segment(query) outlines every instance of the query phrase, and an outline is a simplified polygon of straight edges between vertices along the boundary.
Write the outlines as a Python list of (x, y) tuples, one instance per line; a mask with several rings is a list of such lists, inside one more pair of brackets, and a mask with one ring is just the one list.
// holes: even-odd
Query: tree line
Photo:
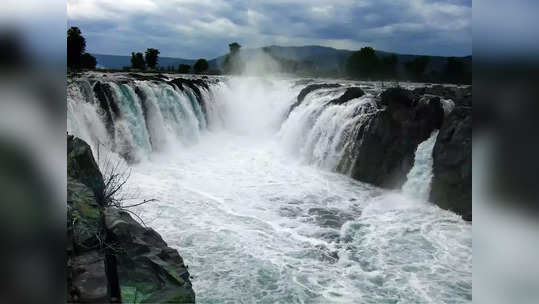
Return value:
[[(207, 72), (209, 68), (209, 64), (207, 60), (203, 58), (197, 60), (192, 66), (185, 64), (180, 64), (177, 68), (169, 65), (168, 67), (158, 66), (160, 50), (153, 48), (148, 48), (144, 54), (140, 52), (131, 52), (131, 66), (127, 67), (124, 67), (124, 70), (157, 71), (163, 71), (183, 73), (190, 73), (191, 69), (195, 73), (202, 73)], [(97, 61), (95, 57), (85, 51), (86, 49), (86, 40), (78, 27), (70, 27), (67, 32), (67, 65), (69, 70), (95, 69), (97, 65)]]
[(402, 64), (403, 68), (399, 69), (399, 62), (398, 57), (394, 54), (386, 56), (378, 56), (372, 47), (364, 47), (350, 55), (345, 65), (346, 76), (355, 79), (378, 80), (409, 80), (419, 82), (443, 82), (465, 84), (471, 84), (472, 78), (472, 72), (469, 66), (467, 68), (464, 62), (454, 57), (449, 57), (441, 70), (428, 69), (431, 62), (431, 57), (427, 56), (420, 56)]
[[(430, 68), (431, 60), (430, 56), (419, 56), (407, 62), (399, 63), (399, 57), (395, 54), (383, 56), (378, 54), (372, 47), (367, 46), (351, 54), (343, 64), (337, 69), (328, 71), (320, 69), (314, 61), (299, 61), (279, 57), (271, 53), (270, 47), (261, 50), (279, 65), (279, 71), (300, 76), (345, 77), (353, 79), (376, 80), (408, 80), (420, 82), (442, 82), (471, 84), (472, 74), (470, 68), (466, 66), (464, 62), (454, 57), (449, 57), (442, 69), (438, 71)], [(154, 72), (158, 71), (174, 73), (200, 73), (221, 74), (220, 70), (209, 70), (210, 66), (207, 60), (203, 58), (197, 60), (192, 66), (185, 64), (164, 67), (158, 65), (160, 50), (153, 48), (149, 48), (144, 52), (131, 52), (131, 65), (123, 70), (133, 70)], [(95, 57), (85, 52), (86, 46), (86, 41), (78, 27), (71, 27), (67, 32), (67, 67), (72, 70), (81, 69), (95, 69), (97, 63)], [(240, 56), (241, 46), (238, 42), (231, 42), (229, 46), (229, 52), (225, 57), (221, 66), (224, 74), (240, 74), (245, 70), (246, 64), (245, 59)]]

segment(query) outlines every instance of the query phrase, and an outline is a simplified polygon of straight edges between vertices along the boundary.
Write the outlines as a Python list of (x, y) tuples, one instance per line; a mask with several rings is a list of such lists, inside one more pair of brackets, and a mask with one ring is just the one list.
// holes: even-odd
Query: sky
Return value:
[(342, 49), (357, 50), (364, 46), (371, 46), (375, 49), (406, 54), (416, 54), (450, 56), (463, 56), (472, 54), (472, 0), (270, 0), (67, 0), (68, 26), (78, 26), (87, 40), (87, 51), (93, 53), (119, 55), (128, 55), (133, 51), (143, 51), (148, 48), (158, 48), (162, 57), (195, 58), (214, 58), (228, 52), (228, 43), (239, 42), (245, 49), (273, 45), (291, 46), (320, 45)]

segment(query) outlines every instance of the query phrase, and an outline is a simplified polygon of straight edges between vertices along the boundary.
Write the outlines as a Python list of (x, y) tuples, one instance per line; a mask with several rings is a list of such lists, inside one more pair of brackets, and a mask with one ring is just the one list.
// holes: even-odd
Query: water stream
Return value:
[[(449, 211), (444, 211), (426, 201), (423, 189), (416, 198), (407, 191), (425, 184), (416, 180), (429, 178), (430, 170), (428, 156), (436, 135), (419, 146), (416, 155), (416, 163), (402, 192), (385, 190), (352, 180), (339, 165), (354, 144), (351, 140), (363, 118), (373, 110), (367, 106), (375, 94), (371, 89), (365, 96), (341, 105), (325, 105), (325, 101), (341, 94), (343, 89), (321, 90), (307, 95), (305, 102), (288, 115), (289, 108), (302, 88), (289, 80), (263, 80), (252, 78), (236, 78), (210, 86), (204, 97), (208, 114), (199, 113), (188, 94), (167, 86), (138, 81), (132, 84), (112, 86), (123, 115), (116, 118), (114, 137), (109, 136), (102, 112), (78, 84), (68, 94), (68, 131), (87, 139), (94, 148), (98, 140), (117, 154), (121, 142), (134, 147), (138, 161), (130, 165), (132, 170), (128, 189), (142, 198), (155, 198), (157, 202), (140, 206), (137, 210), (149, 225), (160, 233), (170, 246), (177, 248), (189, 267), (198, 303), (470, 303), (472, 287), (472, 242), (471, 225)], [(137, 92), (137, 87), (147, 93), (143, 99)]]

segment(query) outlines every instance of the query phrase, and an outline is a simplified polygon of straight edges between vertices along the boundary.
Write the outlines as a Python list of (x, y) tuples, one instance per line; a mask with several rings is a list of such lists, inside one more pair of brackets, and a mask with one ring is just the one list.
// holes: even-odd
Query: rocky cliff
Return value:
[(68, 173), (67, 196), (67, 242), (66, 246), (67, 266), (67, 294), (69, 303), (195, 303), (195, 294), (191, 285), (189, 272), (181, 257), (175, 249), (170, 248), (157, 232), (138, 223), (124, 210), (109, 206), (104, 200), (106, 189), (105, 183), (88, 145), (84, 141), (68, 135), (67, 154)]
[(457, 107), (452, 112), (445, 120), (440, 130), (433, 152), (433, 176), (430, 200), (434, 202), (442, 208), (451, 210), (461, 215), (467, 220), (472, 220), (472, 111), (470, 107)]

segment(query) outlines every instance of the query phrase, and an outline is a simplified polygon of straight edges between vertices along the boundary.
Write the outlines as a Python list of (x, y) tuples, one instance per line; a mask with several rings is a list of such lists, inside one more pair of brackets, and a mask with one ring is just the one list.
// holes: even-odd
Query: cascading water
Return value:
[(432, 133), (430, 137), (419, 145), (416, 151), (415, 156), (414, 165), (408, 174), (406, 183), (402, 186), (402, 191), (406, 194), (424, 201), (428, 200), (430, 190), (432, 175), (432, 168), (433, 162), (432, 153), (438, 134), (438, 129)]
[[(200, 98), (188, 87), (179, 89), (176, 85), (164, 82), (156, 83), (149, 81), (104, 81), (96, 82), (90, 79), (81, 79), (68, 84), (68, 131), (87, 141), (94, 149), (99, 146), (119, 154), (128, 161), (135, 162), (147, 157), (151, 151), (162, 151), (178, 143), (184, 146), (196, 143), (200, 136), (200, 132), (207, 128), (206, 115), (214, 117), (218, 116), (218, 106), (214, 105), (213, 94), (203, 89), (204, 93)], [(201, 103), (208, 108), (208, 113), (203, 113)]]
[(353, 161), (351, 152), (356, 144), (357, 131), (361, 126), (376, 110), (373, 104), (373, 95), (369, 94), (342, 104), (328, 104), (329, 101), (343, 94), (345, 89), (331, 89), (319, 90), (308, 95), (304, 101), (291, 112), (287, 120), (283, 123), (280, 133), (282, 140), (291, 153), (295, 153), (306, 163), (315, 165), (330, 170), (336, 170), (342, 173), (347, 173), (351, 168)]
[[(270, 80), (237, 77), (209, 84), (209, 90), (201, 89), (204, 105), (199, 112), (191, 97), (198, 98), (187, 86), (181, 89), (162, 82), (143, 81), (113, 82), (112, 91), (120, 111), (112, 128), (126, 127), (123, 135), (132, 139), (131, 143), (142, 151), (145, 144), (150, 143), (149, 157), (141, 157), (140, 162), (132, 165), (132, 172), (127, 191), (140, 194), (142, 199), (153, 198), (158, 202), (143, 205), (136, 208), (147, 224), (157, 230), (171, 246), (177, 248), (189, 266), (198, 303), (471, 303), (471, 226), (455, 215), (422, 201), (355, 181), (342, 174), (330, 171), (346, 172), (353, 160), (354, 141), (365, 121), (378, 110), (371, 102), (379, 89), (374, 83), (364, 96), (339, 105), (327, 104), (345, 89), (323, 89), (310, 93), (296, 109), (288, 113), (302, 87), (289, 80)], [(80, 81), (71, 84), (68, 90), (68, 131), (94, 144), (99, 142), (113, 149), (119, 136), (112, 135), (107, 128), (107, 115), (92, 92), (95, 81)]]

